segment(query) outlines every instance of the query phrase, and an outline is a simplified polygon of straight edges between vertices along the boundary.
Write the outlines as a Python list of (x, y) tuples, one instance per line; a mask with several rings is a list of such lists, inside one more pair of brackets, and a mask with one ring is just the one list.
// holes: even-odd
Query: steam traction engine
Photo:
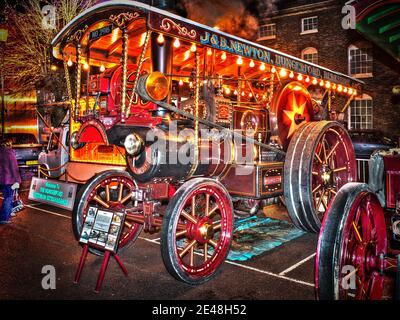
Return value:
[(307, 231), (318, 232), (325, 212), (331, 200), (342, 185), (357, 178), (354, 154), (348, 134), (339, 122), (326, 120), (328, 114), (341, 105), (343, 113), (359, 89), (360, 83), (346, 76), (149, 6), (132, 1), (126, 2), (109, 1), (91, 8), (70, 22), (53, 41), (54, 56), (64, 62), (71, 108), (70, 161), (61, 179), (82, 184), (73, 212), (73, 229), (78, 239), (89, 205), (127, 213), (120, 249), (133, 243), (141, 231), (154, 232), (161, 229), (161, 254), (167, 270), (177, 279), (193, 284), (203, 283), (213, 277), (229, 250), (233, 228), (234, 212), (252, 214), (265, 200), (283, 197), (294, 224)]

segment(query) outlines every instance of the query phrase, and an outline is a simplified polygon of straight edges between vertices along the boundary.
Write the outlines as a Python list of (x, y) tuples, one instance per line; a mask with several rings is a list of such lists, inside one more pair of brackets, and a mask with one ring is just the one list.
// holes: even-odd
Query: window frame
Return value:
[[(276, 23), (267, 23), (269, 24), (264, 24), (259, 26), (258, 33), (258, 40), (265, 40), (276, 39), (276, 34), (277, 30), (276, 27)], [(261, 29), (262, 27), (266, 27), (269, 26), (274, 26), (275, 32), (273, 35), (263, 36), (261, 36)]]
[[(309, 16), (311, 17), (306, 17), (301, 19), (301, 33), (299, 34), (303, 35), (306, 34), (310, 34), (319, 32), (319, 17), (317, 16)], [(305, 26), (304, 22), (310, 19), (317, 19), (317, 25), (316, 29), (305, 30), (304, 26)]]
[[(356, 78), (369, 78), (373, 77), (373, 64), (374, 60), (372, 52), (372, 48), (369, 46), (358, 46), (351, 44), (348, 48), (348, 74), (353, 77)], [(371, 50), (371, 54), (366, 53), (370, 59), (370, 60), (359, 61), (361, 62), (359, 63), (371, 63), (371, 66), (367, 66), (364, 68), (371, 68), (371, 72), (359, 73), (352, 73), (352, 57), (351, 52), (357, 50), (362, 52), (365, 50)], [(359, 68), (363, 68), (362, 64), (361, 66), (360, 64)]]
[[(319, 51), (314, 47), (307, 47), (301, 51), (301, 59), (309, 62), (314, 64), (318, 64), (319, 62)], [(316, 55), (316, 62), (307, 60), (304, 56), (308, 54), (309, 55)]]
[[(358, 97), (353, 100), (348, 109), (348, 129), (351, 130), (367, 130), (374, 129), (374, 120), (373, 111), (374, 103), (373, 99), (370, 95), (366, 94), (364, 94), (360, 97)], [(363, 106), (359, 106), (360, 111), (363, 107), (370, 108), (371, 108), (371, 112), (369, 115), (367, 109), (365, 113), (366, 114), (361, 114), (357, 115), (357, 111), (353, 116), (368, 117), (366, 118), (370, 117), (370, 121), (366, 121), (352, 122), (352, 111), (354, 107), (354, 104), (358, 102), (359, 103), (365, 102), (365, 103), (369, 102), (372, 104), (369, 106), (367, 105)], [(356, 123), (360, 124), (360, 127), (354, 126), (353, 128), (352, 123)], [(367, 124), (364, 127), (363, 124)], [(367, 125), (370, 124), (370, 126)]]

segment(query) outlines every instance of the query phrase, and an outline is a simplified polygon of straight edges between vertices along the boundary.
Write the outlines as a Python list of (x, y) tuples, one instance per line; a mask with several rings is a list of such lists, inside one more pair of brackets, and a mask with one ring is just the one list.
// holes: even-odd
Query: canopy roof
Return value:
[(387, 52), (400, 62), (400, 0), (356, 0), (351, 3), (356, 9), (357, 22), (356, 26), (357, 30), (361, 33), (368, 39)]
[[(84, 49), (89, 43), (91, 54), (90, 59), (106, 61), (106, 68), (119, 63), (122, 50), (122, 29), (117, 27), (126, 26), (129, 38), (129, 43), (135, 43), (137, 46), (129, 46), (129, 57), (137, 57), (140, 53), (140, 48), (143, 44), (145, 31), (149, 30), (181, 39), (188, 44), (195, 44), (201, 47), (210, 47), (221, 53), (225, 51), (231, 57), (241, 57), (271, 66), (281, 68), (318, 79), (347, 86), (359, 87), (363, 82), (347, 75), (336, 72), (323, 67), (238, 37), (232, 35), (154, 7), (134, 1), (109, 1), (96, 5), (80, 14), (61, 30), (52, 42), (54, 56), (62, 60), (62, 54), (70, 56), (74, 54), (78, 41)], [(183, 56), (184, 52), (178, 53)]]

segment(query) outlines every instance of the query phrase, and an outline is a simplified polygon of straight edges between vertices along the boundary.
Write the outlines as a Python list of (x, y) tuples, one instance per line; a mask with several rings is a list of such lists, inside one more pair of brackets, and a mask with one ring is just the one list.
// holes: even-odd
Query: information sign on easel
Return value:
[(115, 258), (125, 275), (127, 275), (127, 271), (117, 253), (120, 239), (122, 234), (125, 218), (125, 214), (124, 212), (101, 209), (91, 205), (88, 210), (83, 226), (79, 242), (83, 245), (83, 250), (75, 277), (75, 283), (78, 283), (83, 269), (89, 248), (97, 249), (104, 252), (103, 260), (96, 286), (95, 292), (99, 292), (103, 281), (108, 264), (110, 256), (111, 255)]

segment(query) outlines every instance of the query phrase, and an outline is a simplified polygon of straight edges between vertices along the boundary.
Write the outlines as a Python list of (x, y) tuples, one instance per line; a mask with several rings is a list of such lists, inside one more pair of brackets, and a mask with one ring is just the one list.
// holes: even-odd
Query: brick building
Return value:
[[(400, 44), (397, 37), (400, 32), (399, 13), (396, 14), (392, 8), (383, 6), (378, 12), (369, 11), (373, 16), (368, 16), (368, 23), (374, 22), (379, 31), (381, 38), (370, 37), (359, 30), (359, 16), (357, 12), (357, 29), (343, 29), (342, 22), (346, 15), (342, 10), (346, 1), (340, 0), (294, 0), (284, 1), (275, 1), (274, 9), (261, 14), (258, 42), (265, 45), (357, 78), (365, 82), (363, 94), (350, 104), (347, 114), (348, 125), (350, 129), (380, 129), (388, 135), (400, 136), (400, 101), (399, 96), (394, 95), (394, 88), (400, 85)], [(388, 39), (386, 47), (380, 40), (385, 40), (384, 35)], [(394, 46), (392, 50), (389, 44)], [(365, 0), (364, 5), (369, 1)]]

